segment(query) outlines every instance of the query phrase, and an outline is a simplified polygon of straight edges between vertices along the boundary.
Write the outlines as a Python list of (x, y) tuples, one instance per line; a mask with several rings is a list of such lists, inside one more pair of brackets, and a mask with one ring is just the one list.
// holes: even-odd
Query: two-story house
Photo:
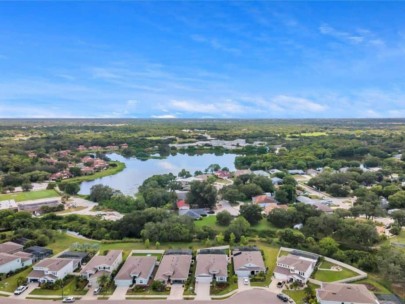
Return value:
[(98, 286), (97, 278), (105, 274), (110, 275), (114, 270), (118, 268), (118, 267), (122, 261), (122, 250), (110, 250), (105, 256), (99, 255), (94, 256), (85, 267), (81, 270), (80, 275), (88, 280), (92, 285)]
[(78, 266), (78, 262), (72, 259), (54, 258), (46, 258), (33, 266), (33, 269), (27, 278), (29, 282), (37, 282), (42, 283), (49, 282), (53, 283), (58, 280), (65, 278), (69, 274), (73, 273)]
[(279, 257), (277, 261), (277, 266), (274, 272), (275, 279), (291, 282), (298, 281), (296, 282), (306, 283), (314, 270), (317, 261), (313, 259), (301, 256), (289, 254), (290, 255)]

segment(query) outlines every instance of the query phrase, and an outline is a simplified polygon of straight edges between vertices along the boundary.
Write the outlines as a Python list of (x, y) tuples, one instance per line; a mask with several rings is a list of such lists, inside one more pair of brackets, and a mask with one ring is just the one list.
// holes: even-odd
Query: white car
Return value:
[(243, 284), (245, 285), (249, 285), (249, 279), (248, 278), (244, 278), (243, 280)]
[(20, 286), (14, 291), (14, 295), (19, 295), (23, 293), (24, 291), (28, 289), (28, 286), (26, 285), (22, 285)]
[(65, 297), (64, 299), (63, 297), (62, 303), (73, 303), (75, 302), (75, 298), (73, 297)]

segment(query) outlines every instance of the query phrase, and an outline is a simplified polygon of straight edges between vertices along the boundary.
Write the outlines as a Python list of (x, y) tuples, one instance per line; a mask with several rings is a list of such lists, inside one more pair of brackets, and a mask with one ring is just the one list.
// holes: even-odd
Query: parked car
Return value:
[(281, 293), (276, 296), (281, 300), (286, 303), (287, 302), (289, 301), (289, 298), (285, 295)]
[(285, 282), (281, 281), (277, 283), (277, 287), (279, 288), (282, 288), (284, 285), (284, 283)]
[(14, 295), (19, 295), (23, 293), (24, 291), (28, 289), (28, 286), (26, 285), (22, 285), (20, 286), (14, 291)]
[(65, 297), (64, 299), (63, 297), (62, 303), (73, 303), (75, 302), (75, 298), (73, 297)]
[(94, 295), (98, 295), (101, 291), (101, 287), (97, 287), (99, 288), (96, 288), (93, 292)]
[(243, 284), (245, 285), (249, 285), (249, 279), (248, 278), (244, 278), (243, 280)]

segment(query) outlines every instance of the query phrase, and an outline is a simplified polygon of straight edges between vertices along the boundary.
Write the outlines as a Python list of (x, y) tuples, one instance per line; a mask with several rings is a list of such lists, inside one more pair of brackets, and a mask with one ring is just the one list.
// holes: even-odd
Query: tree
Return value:
[(102, 274), (99, 278), (98, 276), (97, 282), (98, 284), (102, 289), (103, 291), (110, 283), (111, 279), (110, 275), (106, 274)]
[(285, 190), (281, 189), (280, 189), (275, 192), (275, 199), (279, 202), (285, 204), (289, 203), (288, 194)]
[(223, 226), (229, 226), (229, 225), (233, 219), (233, 216), (227, 211), (225, 210), (218, 213), (217, 213), (216, 217), (216, 221), (218, 225)]
[(259, 205), (253, 204), (245, 204), (240, 207), (240, 215), (244, 217), (249, 223), (251, 225), (255, 225), (259, 223), (259, 222), (262, 218), (262, 209)]
[(229, 237), (229, 240), (230, 246), (233, 246), (235, 242), (236, 237), (234, 233), (231, 233)]
[(245, 236), (241, 236), (240, 240), (240, 244), (244, 246), (246, 246), (248, 243), (248, 241), (246, 237)]
[(234, 234), (236, 242), (237, 241), (239, 241), (242, 235), (245, 235), (248, 231), (250, 227), (250, 226), (249, 222), (243, 217), (239, 217), (234, 220), (231, 223), (225, 232), (226, 239), (230, 239), (231, 234)]
[(155, 246), (156, 249), (159, 249), (160, 246), (160, 242), (156, 241)]
[(221, 233), (219, 233), (216, 237), (216, 242), (218, 245), (222, 245), (224, 242), (224, 235)]
[(303, 233), (301, 231), (294, 229), (287, 228), (287, 229), (278, 231), (278, 234), (280, 242), (285, 243), (289, 245), (296, 246), (305, 243), (305, 237)]
[(271, 179), (267, 177), (263, 176), (255, 176), (251, 182), (259, 186), (265, 192), (274, 192), (274, 186)]
[(96, 202), (100, 202), (108, 200), (114, 195), (115, 191), (111, 187), (102, 185), (100, 184), (98, 184), (91, 187), (90, 192), (89, 199), (92, 201)]
[(381, 207), (380, 199), (379, 198), (375, 193), (371, 191), (367, 191), (363, 196), (358, 197), (354, 205), (350, 210), (354, 216), (358, 216), (364, 214), (366, 217), (366, 219), (370, 219), (377, 216), (383, 215), (383, 211)]
[(223, 199), (228, 201), (232, 204), (236, 204), (239, 201), (244, 199), (245, 198), (244, 194), (237, 189), (237, 188), (231, 186), (227, 186), (229, 187), (226, 187), (221, 190), (222, 196)]
[(394, 194), (389, 196), (388, 198), (389, 204), (389, 206), (391, 209), (396, 208), (405, 208), (405, 191), (399, 191)]
[(162, 281), (158, 280), (154, 280), (151, 285), (152, 290), (160, 292), (164, 291), (165, 287), (165, 285)]
[(82, 174), (81, 169), (78, 167), (71, 167), (70, 169), (69, 167), (69, 172), (75, 177), (83, 175)]
[(146, 239), (144, 242), (145, 248), (149, 249), (148, 248), (150, 247), (150, 243), (149, 239)]
[(220, 165), (218, 164), (212, 164), (208, 166), (205, 170), (205, 172), (215, 172), (221, 169)]
[(321, 254), (327, 256), (331, 257), (332, 256), (339, 250), (339, 246), (338, 244), (333, 238), (329, 237), (325, 237), (319, 241), (319, 245), (321, 252)]
[(26, 278), (22, 276), (18, 276), (17, 281), (17, 286), (20, 286), (25, 284), (26, 280)]
[(244, 184), (239, 187), (240, 192), (241, 192), (244, 194), (246, 198), (250, 198), (264, 193), (263, 189), (259, 186), (255, 184), (251, 183), (247, 184)]
[(64, 192), (71, 195), (76, 195), (80, 190), (80, 185), (77, 183), (66, 183), (64, 188)]
[(31, 183), (23, 183), (21, 187), (24, 192), (26, 192), (30, 191), (33, 187)]
[(405, 226), (405, 210), (397, 210), (393, 212), (392, 212), (391, 216), (396, 222), (400, 227)]
[(185, 178), (191, 177), (192, 176), (190, 172), (184, 169), (183, 169), (178, 173), (178, 177)]
[(187, 195), (187, 200), (190, 205), (198, 205), (199, 208), (214, 208), (216, 201), (217, 191), (214, 186), (206, 182), (200, 182), (196, 181), (191, 183), (190, 191)]

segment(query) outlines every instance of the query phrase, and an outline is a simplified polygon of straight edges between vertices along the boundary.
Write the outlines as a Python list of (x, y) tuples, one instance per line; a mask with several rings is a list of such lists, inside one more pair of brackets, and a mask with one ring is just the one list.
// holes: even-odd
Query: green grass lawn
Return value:
[(1, 281), (0, 282), (0, 291), (10, 292), (14, 292), (14, 290), (18, 287), (17, 282), (18, 278), (21, 277), (26, 278), (28, 275), (32, 270), (32, 268), (30, 267), (25, 270), (10, 277)]
[(56, 232), (55, 235), (55, 242), (52, 243), (46, 246), (54, 251), (54, 254), (58, 253), (70, 248), (71, 244), (76, 243), (96, 243), (96, 241), (86, 240), (74, 237), (66, 234), (67, 233)]
[[(86, 289), (76, 290), (76, 282), (77, 278), (72, 278), (67, 284), (64, 288), (63, 291), (64, 296), (75, 295), (84, 295), (89, 291)], [(46, 289), (36, 288), (29, 294), (32, 295), (52, 295), (61, 296), (62, 294), (62, 289), (50, 290)]]
[(210, 290), (210, 294), (213, 295), (224, 295), (238, 288), (238, 283), (236, 283), (232, 281), (234, 280), (230, 279), (226, 287), (224, 288), (222, 288), (222, 284), (211, 286)]
[(336, 266), (337, 266), (337, 265), (330, 262), (324, 260), (324, 261), (321, 262), (319, 266), (319, 268), (331, 269), (331, 267)]
[[(332, 282), (352, 277), (357, 276), (358, 274), (348, 269), (342, 267), (342, 271), (318, 270), (315, 271), (314, 279), (324, 282)], [(334, 265), (330, 263), (330, 267)]]
[(161, 292), (152, 290), (153, 289), (149, 287), (145, 287), (145, 289), (139, 290), (130, 289), (127, 291), (127, 295), (163, 295), (161, 296), (169, 295), (170, 293), (170, 288), (169, 290), (165, 290)]
[(354, 282), (353, 284), (365, 284), (369, 290), (370, 290), (375, 293), (382, 294), (391, 294), (391, 292), (385, 287), (372, 278), (369, 277), (369, 278)]
[(0, 201), (5, 200), (14, 200), (17, 202), (25, 201), (30, 200), (40, 199), (53, 197), (57, 197), (60, 195), (54, 190), (41, 190), (39, 191), (21, 192), (4, 194), (0, 194)]
[(270, 245), (263, 242), (259, 242), (257, 245), (259, 249), (263, 250), (263, 256), (266, 267), (268, 267), (268, 271), (266, 276), (266, 280), (263, 282), (251, 282), (251, 285), (254, 286), (268, 287), (271, 282), (271, 277), (276, 266), (277, 256), (279, 249), (280, 248), (274, 245)]
[(200, 220), (195, 221), (195, 226), (199, 228), (202, 228), (203, 226), (207, 226), (212, 228), (218, 231), (223, 231), (227, 228), (226, 227), (218, 225), (216, 222), (216, 216), (212, 215), (207, 215), (209, 216), (204, 217)]
[(280, 251), (279, 256), (281, 257), (282, 256), (286, 256), (290, 254), (290, 252), (286, 251)]
[(261, 231), (270, 229), (274, 229), (274, 228), (264, 217), (257, 225), (250, 227), (253, 229), (258, 232)]
[(392, 241), (390, 242), (399, 243), (405, 244), (405, 230), (404, 231), (403, 229), (399, 235), (394, 237), (390, 239)]
[(283, 290), (283, 293), (287, 295), (293, 299), (294, 300), (296, 304), (303, 304), (304, 302), (305, 293), (304, 290)]

